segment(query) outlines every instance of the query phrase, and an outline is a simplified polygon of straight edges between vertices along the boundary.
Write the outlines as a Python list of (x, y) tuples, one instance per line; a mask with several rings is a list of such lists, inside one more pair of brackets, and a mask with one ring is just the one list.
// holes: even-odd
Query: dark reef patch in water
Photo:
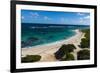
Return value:
[(79, 25), (65, 25), (61, 24), (63, 25), (59, 24), (61, 25), (53, 24), (37, 24), (33, 23), (35, 24), (31, 23), (33, 24), (29, 23), (22, 23), (21, 26), (21, 46), (22, 48), (25, 47), (35, 46), (38, 45), (50, 43), (61, 40), (69, 38), (75, 35), (76, 33), (76, 32), (72, 30), (80, 29), (84, 29), (89, 28), (89, 26)]

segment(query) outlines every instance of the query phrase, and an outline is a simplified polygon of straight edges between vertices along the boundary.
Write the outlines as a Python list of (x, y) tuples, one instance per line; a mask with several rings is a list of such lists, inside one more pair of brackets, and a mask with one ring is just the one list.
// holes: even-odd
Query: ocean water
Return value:
[(49, 24), (36, 24), (26, 23), (22, 23), (21, 26), (21, 46), (22, 48), (27, 47), (29, 47), (43, 44), (50, 43), (61, 40), (70, 38), (71, 37), (75, 35), (77, 33), (73, 30), (78, 29), (84, 29), (89, 28), (89, 26), (79, 25), (57, 25), (51, 24), (53, 25)]

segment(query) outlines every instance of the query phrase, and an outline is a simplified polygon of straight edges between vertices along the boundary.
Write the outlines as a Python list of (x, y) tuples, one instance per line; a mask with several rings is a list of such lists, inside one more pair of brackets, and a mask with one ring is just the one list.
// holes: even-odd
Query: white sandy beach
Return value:
[(76, 58), (77, 58), (76, 53), (77, 52), (80, 50), (81, 50), (81, 48), (77, 46), (80, 44), (81, 40), (81, 38), (85, 37), (84, 36), (84, 33), (81, 32), (77, 29), (76, 31), (75, 29), (76, 35), (69, 38), (70, 39), (65, 39), (57, 42), (48, 44), (40, 45), (28, 48), (22, 48), (22, 56), (31, 55), (41, 55), (41, 57), (42, 57), (40, 61), (56, 61), (55, 56), (54, 58), (54, 53), (64, 44), (74, 44), (77, 49), (76, 50), (75, 49), (73, 53), (75, 57)]

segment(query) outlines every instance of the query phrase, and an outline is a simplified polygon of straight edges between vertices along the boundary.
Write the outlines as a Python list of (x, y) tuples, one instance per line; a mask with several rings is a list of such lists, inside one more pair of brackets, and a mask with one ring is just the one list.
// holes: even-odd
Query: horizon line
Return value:
[(39, 24), (50, 25), (50, 24), (53, 25), (82, 25), (89, 26), (91, 25), (79, 24), (55, 24), (49, 23), (51, 24), (43, 23), (20, 23), (23, 24)]

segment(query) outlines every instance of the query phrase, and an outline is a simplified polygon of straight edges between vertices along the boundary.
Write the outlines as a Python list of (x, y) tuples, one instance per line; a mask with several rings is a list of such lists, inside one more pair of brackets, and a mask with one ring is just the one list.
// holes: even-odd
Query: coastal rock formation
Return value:
[(29, 45), (29, 44), (24, 41), (21, 41), (21, 48), (22, 48)]
[(29, 37), (28, 40), (30, 40), (34, 42), (35, 41), (39, 40), (39, 38), (33, 37)]
[(32, 44), (37, 42), (39, 39), (35, 37), (29, 37), (27, 40), (27, 42), (23, 41), (21, 41), (21, 46), (22, 48), (26, 46), (32, 46)]

